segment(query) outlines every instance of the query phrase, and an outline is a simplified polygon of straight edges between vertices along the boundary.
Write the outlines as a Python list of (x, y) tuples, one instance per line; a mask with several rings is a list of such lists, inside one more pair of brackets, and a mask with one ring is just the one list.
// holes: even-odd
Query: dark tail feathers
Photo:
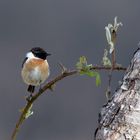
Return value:
[(27, 90), (29, 91), (27, 92), (33, 93), (35, 89), (35, 86), (29, 85)]

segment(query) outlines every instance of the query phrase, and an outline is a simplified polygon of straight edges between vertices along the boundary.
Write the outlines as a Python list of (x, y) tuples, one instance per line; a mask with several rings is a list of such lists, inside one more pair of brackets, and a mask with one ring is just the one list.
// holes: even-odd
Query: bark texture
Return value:
[(95, 140), (140, 140), (140, 49), (138, 49), (134, 54), (133, 58), (132, 58), (130, 66), (127, 69), (121, 84), (116, 91), (114, 95), (111, 100), (109, 100), (107, 104), (103, 106), (101, 111), (99, 115), (99, 122), (98, 127), (95, 133)]

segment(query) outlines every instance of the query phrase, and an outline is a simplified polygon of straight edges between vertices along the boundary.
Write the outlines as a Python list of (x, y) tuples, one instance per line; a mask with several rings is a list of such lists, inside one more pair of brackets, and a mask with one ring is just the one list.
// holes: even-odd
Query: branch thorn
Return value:
[(58, 63), (62, 71), (62, 73), (66, 73), (67, 72), (67, 68), (60, 62)]

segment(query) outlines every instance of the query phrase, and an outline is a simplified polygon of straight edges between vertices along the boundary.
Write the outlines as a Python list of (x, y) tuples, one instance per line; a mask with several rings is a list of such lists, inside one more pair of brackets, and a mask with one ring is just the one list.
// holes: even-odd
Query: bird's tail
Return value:
[(31, 85), (29, 85), (27, 90), (29, 91), (27, 92), (33, 93), (35, 89), (35, 86)]

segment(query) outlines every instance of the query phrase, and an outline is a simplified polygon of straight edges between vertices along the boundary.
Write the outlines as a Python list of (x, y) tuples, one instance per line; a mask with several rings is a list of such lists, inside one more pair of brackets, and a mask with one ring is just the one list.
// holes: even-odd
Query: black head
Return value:
[(46, 51), (39, 47), (34, 47), (36, 48), (32, 48), (30, 51), (34, 54), (34, 56), (45, 60), (47, 56), (52, 55), (46, 52)]

